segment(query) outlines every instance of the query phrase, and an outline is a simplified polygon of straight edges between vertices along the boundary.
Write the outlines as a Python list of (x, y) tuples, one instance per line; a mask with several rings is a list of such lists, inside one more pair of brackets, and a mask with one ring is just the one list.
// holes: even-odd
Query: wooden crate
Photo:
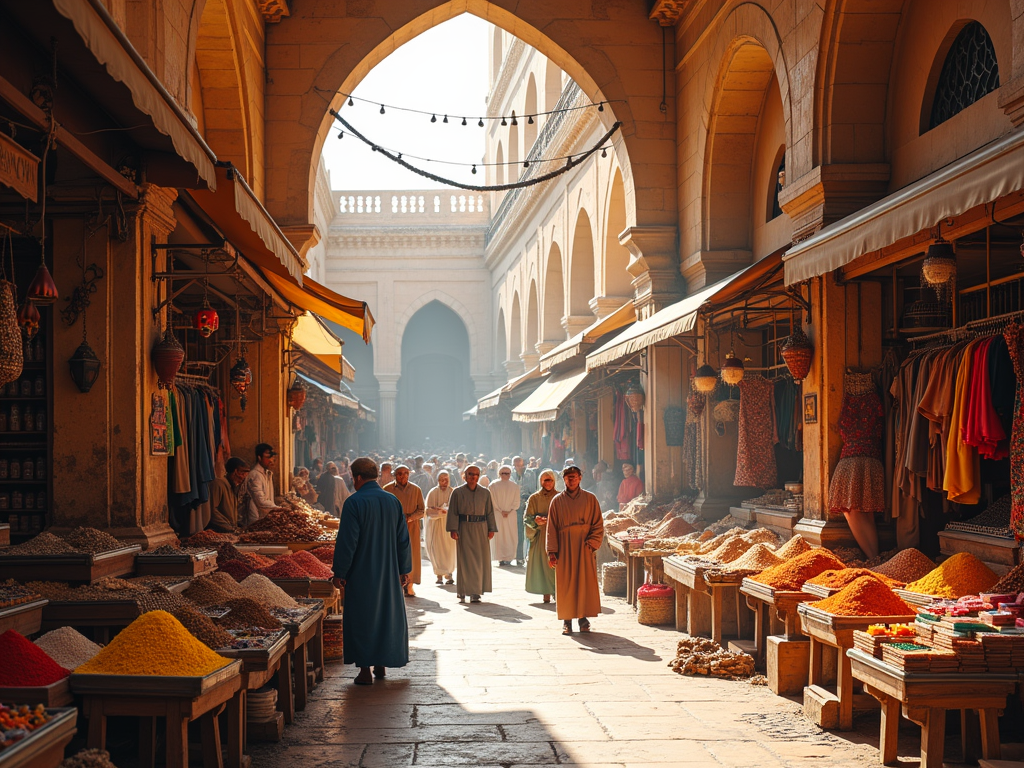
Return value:
[(48, 708), (70, 706), (73, 700), (70, 690), (69, 678), (66, 677), (48, 686), (0, 686), (0, 702), (8, 704), (24, 704), (33, 705), (42, 704)]
[(40, 599), (16, 605), (0, 610), (0, 634), (12, 629), (25, 636), (30, 636), (40, 631), (42, 625), (44, 608), (48, 605), (47, 599)]
[(236, 660), (210, 674), (202, 677), (92, 674), (72, 674), (70, 678), (72, 692), (76, 694), (91, 695), (123, 695), (153, 697), (197, 698), (213, 688), (241, 674), (242, 661)]
[(6, 547), (10, 545), (10, 525), (5, 523), (0, 523), (0, 547)]
[(179, 576), (187, 578), (192, 578), (217, 570), (217, 553), (214, 549), (200, 554), (155, 555), (141, 554), (137, 557), (135, 565), (137, 576)]
[(29, 736), (0, 752), (0, 768), (56, 768), (63, 759), (65, 749), (77, 730), (78, 709), (72, 707), (48, 709), (53, 718), (44, 726), (32, 732)]
[(44, 581), (83, 582), (91, 584), (103, 578), (114, 576), (122, 576), (133, 572), (137, 554), (142, 550), (138, 544), (97, 554), (56, 555), (46, 556), (20, 556), (0, 555), (0, 580), (15, 579), (24, 582), (37, 580)]

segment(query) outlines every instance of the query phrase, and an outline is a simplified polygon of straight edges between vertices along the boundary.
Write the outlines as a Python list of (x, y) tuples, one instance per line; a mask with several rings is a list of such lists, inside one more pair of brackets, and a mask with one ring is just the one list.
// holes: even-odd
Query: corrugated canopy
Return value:
[(309, 277), (305, 277), (301, 287), (288, 278), (272, 273), (266, 273), (267, 280), (288, 302), (302, 309), (312, 312), (353, 331), (362, 337), (365, 343), (369, 343), (373, 326), (375, 322), (367, 303), (345, 297), (316, 282)]
[(539, 365), (542, 373), (547, 373), (555, 366), (567, 362), (580, 355), (585, 353), (599, 338), (634, 322), (636, 318), (634, 303), (629, 301), (606, 317), (593, 323), (585, 329), (568, 340), (560, 344), (540, 358)]
[(336, 389), (329, 387), (310, 377), (305, 375), (300, 372), (296, 372), (297, 376), (304, 381), (314, 386), (329, 396), (332, 404), (356, 410), (360, 408), (360, 403), (357, 399)]
[(864, 254), (876, 251), (931, 227), (947, 218), (959, 215), (979, 205), (989, 203), (1024, 188), (1024, 131), (1018, 130), (1007, 135), (839, 221), (825, 227), (813, 236), (790, 248), (784, 257), (786, 285), (790, 285), (838, 269)]
[(587, 375), (587, 369), (578, 369), (571, 371), (553, 375), (541, 382), (540, 386), (521, 403), (512, 410), (512, 420), (520, 422), (546, 422), (556, 420), (563, 405), (576, 391), (581, 386)]
[(518, 387), (540, 376), (540, 372), (539, 367), (534, 367), (525, 373), (509, 381), (489, 394), (478, 400), (478, 411), (490, 408), (497, 406), (504, 397), (508, 396)]

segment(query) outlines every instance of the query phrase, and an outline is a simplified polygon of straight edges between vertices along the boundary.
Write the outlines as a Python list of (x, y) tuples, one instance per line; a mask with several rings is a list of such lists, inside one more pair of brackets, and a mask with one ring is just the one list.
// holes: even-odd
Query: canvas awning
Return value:
[(301, 288), (288, 278), (272, 273), (266, 273), (267, 280), (288, 302), (300, 308), (316, 314), (356, 333), (362, 337), (365, 343), (369, 343), (373, 327), (375, 322), (367, 303), (345, 297), (318, 283), (308, 277), (304, 277)]
[(636, 318), (634, 303), (629, 301), (606, 317), (594, 323), (568, 340), (563, 342), (540, 358), (539, 365), (542, 373), (546, 373), (556, 366), (569, 361), (578, 356), (586, 353), (599, 338), (634, 322)]
[(553, 375), (541, 382), (540, 386), (521, 403), (511, 410), (513, 421), (532, 423), (553, 421), (558, 418), (561, 408), (583, 383), (588, 374), (587, 369), (584, 368)]
[(590, 371), (614, 363), (657, 343), (690, 331), (695, 327), (698, 313), (706, 303), (726, 301), (756, 286), (780, 268), (781, 252), (777, 252), (763, 258), (754, 264), (688, 297), (657, 312), (644, 320), (638, 321), (595, 351), (587, 355), (586, 368)]
[(313, 378), (296, 371), (296, 375), (304, 381), (320, 390), (328, 395), (332, 404), (338, 406), (356, 410), (360, 409), (361, 405), (357, 398), (342, 392), (338, 389), (332, 388), (318, 381)]
[(475, 405), (471, 408), (463, 412), (463, 421), (468, 421), (477, 416), (478, 412), (478, 407), (479, 406)]
[(789, 285), (827, 273), (844, 266), (863, 254), (873, 252), (934, 226), (945, 219), (959, 215), (979, 205), (986, 204), (1024, 188), (1024, 131), (1017, 130), (829, 226), (789, 249), (784, 257), (785, 283)]
[(308, 354), (314, 356), (343, 378), (354, 379), (354, 371), (348, 366), (353, 375), (345, 377), (345, 370), (346, 362), (342, 353), (343, 342), (335, 336), (315, 314), (307, 312), (299, 317), (292, 333), (292, 342)]
[(540, 372), (539, 367), (534, 367), (525, 373), (507, 382), (492, 392), (479, 399), (477, 406), (479, 411), (497, 406), (502, 399), (510, 395), (516, 388), (533, 380), (540, 376)]

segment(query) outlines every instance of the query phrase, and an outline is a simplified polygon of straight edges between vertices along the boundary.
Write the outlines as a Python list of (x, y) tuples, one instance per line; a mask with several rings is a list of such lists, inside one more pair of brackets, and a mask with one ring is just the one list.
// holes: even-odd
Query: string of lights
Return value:
[[(532, 178), (504, 184), (490, 185), (472, 185), (443, 177), (413, 165), (407, 161), (402, 153), (383, 147), (366, 137), (336, 111), (332, 108), (328, 111), (343, 127), (338, 136), (340, 140), (346, 131), (366, 144), (375, 152), (380, 153), (397, 164), (423, 177), (439, 183), (471, 191), (504, 191), (531, 186), (558, 177), (600, 150), (605, 157), (607, 153), (607, 143), (612, 136), (621, 126), (621, 122), (615, 122), (608, 132), (591, 147), (581, 153), (560, 158), (551, 158), (535, 161), (540, 164), (565, 159), (566, 165)], [(505, 163), (460, 163), (419, 158), (413, 158), (426, 162), (442, 162), (449, 165), (471, 166), (474, 175), (477, 171), (477, 166), (500, 165), (509, 165)], [(528, 163), (523, 167), (529, 167)]]
[(616, 100), (607, 100), (554, 110), (531, 113), (517, 116), (514, 110), (511, 114), (491, 117), (484, 116), (456, 115), (442, 110), (434, 111), (398, 106), (360, 97), (341, 91), (334, 92), (317, 87), (313, 89), (319, 94), (340, 95), (346, 98), (348, 107), (354, 107), (357, 101), (379, 108), (379, 114), (384, 115), (389, 110), (421, 115), (430, 117), (430, 123), (442, 122), (442, 124), (457, 123), (465, 126), (474, 121), (478, 127), (484, 127), (487, 122), (499, 122), (503, 126), (510, 125), (517, 126), (520, 120), (526, 119), (527, 124), (535, 124), (535, 118), (594, 108), (603, 113), (605, 105), (613, 104)]

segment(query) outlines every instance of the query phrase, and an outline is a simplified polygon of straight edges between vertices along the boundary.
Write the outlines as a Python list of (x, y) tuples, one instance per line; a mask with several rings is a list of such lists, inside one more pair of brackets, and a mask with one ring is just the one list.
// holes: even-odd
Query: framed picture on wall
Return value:
[(818, 420), (818, 398), (817, 393), (813, 393), (804, 395), (804, 424), (815, 424)]

